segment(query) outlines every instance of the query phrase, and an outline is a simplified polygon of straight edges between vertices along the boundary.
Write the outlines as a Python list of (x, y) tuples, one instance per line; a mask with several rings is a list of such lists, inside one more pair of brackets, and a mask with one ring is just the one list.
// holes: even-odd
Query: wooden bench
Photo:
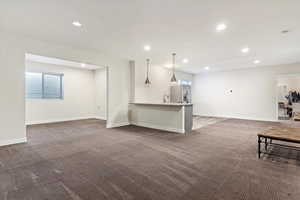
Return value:
[[(263, 132), (258, 134), (258, 159), (262, 153), (264, 154), (268, 154), (275, 155), (268, 152), (268, 146), (271, 145), (275, 146), (279, 146), (283, 148), (291, 148), (297, 150), (299, 150), (299, 148), (292, 146), (281, 144), (273, 143), (273, 140), (286, 142), (300, 144), (300, 128), (288, 128), (279, 127), (275, 128), (271, 128)], [(261, 144), (262, 142), (265, 146), (265, 152), (261, 151)]]

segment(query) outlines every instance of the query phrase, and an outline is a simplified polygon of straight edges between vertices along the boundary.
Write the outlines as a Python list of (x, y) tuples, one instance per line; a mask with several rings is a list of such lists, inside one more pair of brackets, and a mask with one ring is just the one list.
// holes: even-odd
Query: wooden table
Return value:
[[(298, 150), (300, 149), (298, 147), (281, 144), (273, 143), (273, 140), (286, 142), (300, 144), (300, 128), (289, 128), (277, 127), (275, 128), (271, 128), (263, 132), (258, 134), (258, 158), (260, 158), (261, 153), (268, 154), (272, 154), (267, 151), (269, 145), (278, 146), (279, 146), (283, 148), (290, 148)], [(264, 143), (265, 145), (265, 150), (263, 153), (261, 150), (261, 143)]]

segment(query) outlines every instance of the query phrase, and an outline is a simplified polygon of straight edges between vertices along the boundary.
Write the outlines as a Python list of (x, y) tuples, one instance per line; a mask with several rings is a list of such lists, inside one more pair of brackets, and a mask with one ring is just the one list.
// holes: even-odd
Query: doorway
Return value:
[(103, 67), (91, 64), (81, 62), (30, 54), (26, 54), (25, 65), (25, 80), (26, 84), (25, 93), (25, 115), (26, 125), (31, 125), (53, 123), (90, 119), (97, 119), (106, 126), (107, 114), (107, 67)]
[(300, 120), (300, 74), (290, 74), (288, 75), (280, 75), (277, 79), (277, 96), (278, 120), (285, 122), (299, 122)]

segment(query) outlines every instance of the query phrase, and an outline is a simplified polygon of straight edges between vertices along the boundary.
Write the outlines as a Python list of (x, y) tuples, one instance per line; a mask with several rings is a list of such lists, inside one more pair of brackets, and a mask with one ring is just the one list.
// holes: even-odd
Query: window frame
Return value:
[(193, 81), (189, 80), (180, 79), (179, 81), (178, 79), (178, 84), (181, 85), (186, 86), (184, 85), (192, 86), (192, 82)]
[[(27, 92), (27, 88), (26, 91), (26, 99), (36, 99), (53, 100), (63, 100), (64, 98), (64, 74), (62, 73), (43, 72), (40, 72), (28, 71), (24, 73), (34, 73), (40, 74), (42, 75), (42, 79), (41, 86), (42, 87), (41, 98), (37, 97), (28, 97)], [(45, 97), (45, 87), (44, 89), (45, 83), (45, 76), (47, 75), (58, 76), (60, 80), (60, 96), (58, 97), (49, 98), (51, 97)], [(25, 82), (26, 80), (26, 74), (25, 75)]]

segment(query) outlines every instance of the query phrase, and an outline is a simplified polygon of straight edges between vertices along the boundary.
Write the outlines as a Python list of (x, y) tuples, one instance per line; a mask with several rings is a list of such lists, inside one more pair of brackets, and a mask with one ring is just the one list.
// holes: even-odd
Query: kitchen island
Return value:
[(130, 109), (129, 113), (130, 117), (130, 123), (134, 125), (139, 126), (156, 129), (179, 133), (185, 134), (192, 130), (193, 122), (193, 105), (184, 103), (142, 103), (136, 102), (138, 103), (130, 103)]

